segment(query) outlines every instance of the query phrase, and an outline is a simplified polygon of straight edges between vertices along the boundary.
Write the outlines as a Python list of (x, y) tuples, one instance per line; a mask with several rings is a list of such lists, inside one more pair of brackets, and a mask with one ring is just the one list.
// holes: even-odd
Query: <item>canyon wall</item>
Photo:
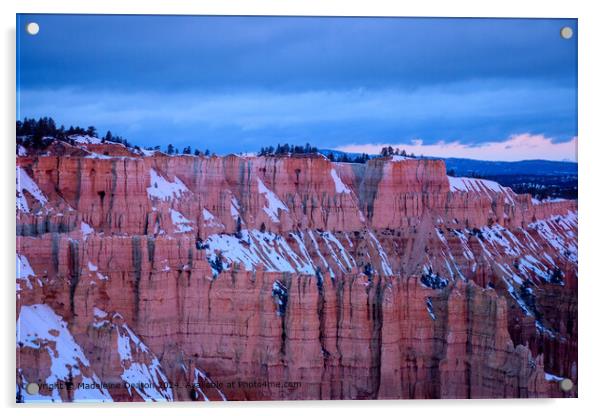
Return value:
[[(577, 201), (538, 201), (487, 180), (447, 177), (444, 161), (393, 157), (370, 160), (365, 164), (333, 163), (318, 154), (275, 157), (239, 157), (168, 156), (158, 152), (135, 151), (116, 144), (67, 143), (56, 141), (44, 153), (29, 149), (17, 158), (17, 393), (18, 401), (255, 400), (534, 397), (574, 397), (578, 391), (561, 392), (557, 381), (569, 377), (577, 384)], [(44, 385), (38, 395), (29, 394), (23, 386), (33, 381)]]

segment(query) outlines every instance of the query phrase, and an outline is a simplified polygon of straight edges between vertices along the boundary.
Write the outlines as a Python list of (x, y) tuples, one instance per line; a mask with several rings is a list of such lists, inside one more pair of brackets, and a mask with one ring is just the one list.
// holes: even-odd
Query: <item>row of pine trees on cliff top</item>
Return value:
[[(93, 125), (86, 128), (78, 126), (71, 126), (67, 128), (62, 124), (59, 128), (52, 118), (48, 117), (42, 117), (37, 120), (33, 118), (24, 118), (23, 121), (16, 120), (16, 135), (19, 142), (25, 145), (40, 149), (46, 147), (49, 141), (47, 138), (52, 138), (67, 142), (69, 142), (71, 136), (87, 136), (99, 139), (97, 130)], [(123, 144), (127, 147), (133, 147), (127, 140), (120, 136), (114, 135), (108, 130), (104, 137), (99, 138), (103, 141)]]
[[(67, 128), (62, 124), (59, 128), (51, 117), (42, 117), (37, 120), (33, 118), (26, 118), (16, 121), (16, 129), (17, 143), (31, 148), (44, 149), (51, 141), (49, 137), (72, 144), (76, 143), (69, 137), (74, 136), (87, 136), (101, 139), (101, 142), (118, 143), (137, 150), (141, 150), (139, 146), (133, 145), (121, 136), (115, 135), (108, 130), (104, 136), (99, 137), (97, 130), (93, 125), (86, 128), (78, 126), (71, 126)], [(307, 143), (303, 146), (285, 143), (274, 146), (261, 147), (258, 156), (278, 156), (302, 154), (320, 154), (317, 148)], [(365, 163), (372, 157), (365, 153), (353, 157), (343, 152), (331, 152), (326, 155), (330, 161), (348, 163)], [(412, 154), (407, 154), (406, 151), (388, 146), (381, 149), (380, 156), (390, 156), (397, 155), (409, 157), (416, 157)], [(198, 149), (193, 150), (191, 146), (185, 146), (181, 154), (198, 156), (202, 155), (207, 156), (216, 155), (208, 150), (202, 151)], [(165, 153), (171, 155), (180, 154), (180, 150), (172, 144), (168, 144)], [(161, 146), (145, 147), (146, 150), (161, 151)]]
[[(74, 145), (74, 142), (70, 136), (87, 136), (100, 139), (102, 143), (106, 142), (122, 144), (129, 148), (140, 150), (139, 146), (133, 145), (126, 139), (109, 131), (103, 136), (99, 137), (96, 127), (92, 126), (85, 128), (78, 126), (71, 126), (67, 129), (63, 124), (58, 128), (55, 121), (49, 117), (42, 117), (37, 120), (33, 118), (26, 118), (16, 121), (16, 130), (17, 142), (26, 146), (41, 149), (45, 148), (54, 138)], [(194, 154), (198, 156), (202, 154), (206, 156), (212, 155), (208, 149), (203, 152), (197, 149), (193, 150), (188, 146), (183, 149), (182, 154)], [(171, 144), (166, 147), (166, 154), (180, 154), (179, 150)], [(146, 150), (152, 150), (161, 151), (161, 146), (145, 147)]]

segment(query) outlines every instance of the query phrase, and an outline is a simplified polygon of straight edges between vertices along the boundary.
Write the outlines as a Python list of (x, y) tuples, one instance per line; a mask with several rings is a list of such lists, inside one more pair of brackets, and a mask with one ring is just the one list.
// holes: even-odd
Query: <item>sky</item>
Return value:
[[(49, 116), (64, 125), (96, 126), (102, 135), (108, 130), (142, 146), (189, 146), (222, 154), (258, 151), (260, 147), (280, 143), (311, 144), (319, 148), (378, 153), (382, 145), (404, 148), (417, 154), (496, 160), (548, 159), (577, 161), (577, 23), (576, 19), (482, 19), (171, 16), (18, 15), (17, 20), (17, 118)], [(33, 20), (40, 25), (39, 34), (27, 35), (25, 25)], [(575, 34), (569, 41), (560, 37), (560, 28), (570, 26)]]

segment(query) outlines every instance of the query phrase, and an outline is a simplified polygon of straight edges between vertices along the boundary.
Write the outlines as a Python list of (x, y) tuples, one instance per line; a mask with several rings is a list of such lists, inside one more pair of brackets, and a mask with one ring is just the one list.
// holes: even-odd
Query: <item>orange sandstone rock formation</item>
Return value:
[[(364, 165), (333, 163), (318, 155), (281, 157), (223, 157), (169, 156), (156, 152), (136, 152), (117, 144), (54, 143), (43, 153), (17, 157), (17, 398), (22, 401), (145, 400), (246, 400), (552, 397), (575, 396), (577, 391), (561, 392), (556, 379), (568, 377), (577, 383), (577, 206), (575, 201), (539, 202), (490, 181), (447, 177), (443, 160), (392, 158), (373, 159)], [(36, 396), (27, 392), (24, 386), (33, 380), (45, 386)]]

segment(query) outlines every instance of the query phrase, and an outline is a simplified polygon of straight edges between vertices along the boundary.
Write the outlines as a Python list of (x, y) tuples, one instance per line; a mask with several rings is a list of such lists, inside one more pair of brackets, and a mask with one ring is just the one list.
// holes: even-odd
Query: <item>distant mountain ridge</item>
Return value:
[[(479, 175), (483, 176), (500, 175), (549, 175), (553, 176), (566, 175), (577, 175), (578, 171), (578, 165), (576, 162), (560, 161), (538, 160), (528, 160), (511, 162), (501, 161), (487, 161), (464, 158), (438, 158), (426, 156), (426, 158), (433, 159), (443, 159), (446, 163), (448, 171), (454, 171), (457, 176), (468, 176)], [(352, 158), (362, 155), (359, 153), (353, 153), (327, 149), (319, 149), (320, 153), (327, 156), (331, 153), (337, 158), (345, 154)], [(378, 155), (370, 155), (370, 157), (378, 157)]]
[(575, 162), (557, 161), (541, 160), (528, 160), (512, 162), (494, 161), (487, 161), (459, 158), (446, 158), (445, 161), (448, 169), (453, 169), (459, 175), (465, 175), (473, 173), (477, 173), (483, 175), (551, 175), (555, 176), (560, 175), (577, 175), (578, 171), (578, 164)]

